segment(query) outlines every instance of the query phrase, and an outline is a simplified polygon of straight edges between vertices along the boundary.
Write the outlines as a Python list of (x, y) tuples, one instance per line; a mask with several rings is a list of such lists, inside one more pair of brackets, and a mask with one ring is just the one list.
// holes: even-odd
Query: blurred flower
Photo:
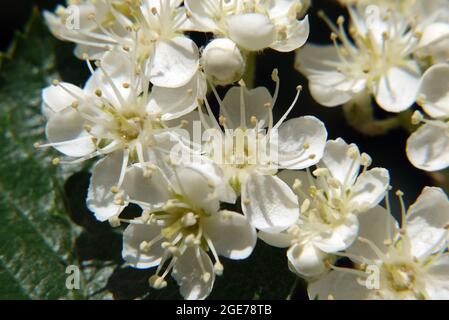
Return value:
[(427, 70), (423, 77), (419, 92), (418, 103), (432, 119), (425, 119), (421, 113), (415, 112), (412, 120), (415, 124), (424, 123), (418, 130), (411, 135), (407, 143), (407, 155), (414, 166), (423, 170), (430, 171), (436, 171), (447, 168), (449, 164), (449, 65), (445, 64), (438, 64)]
[(193, 25), (191, 29), (206, 32), (211, 32), (220, 37), (226, 37), (235, 42), (239, 47), (249, 51), (257, 51), (269, 48), (283, 52), (292, 51), (300, 47), (306, 42), (309, 32), (308, 18), (298, 21), (297, 17), (303, 15), (309, 3), (299, 0), (289, 1), (283, 0), (267, 1), (249, 0), (233, 0), (229, 1), (211, 0), (198, 1), (194, 0), (186, 0), (185, 5), (189, 11), (190, 19)]

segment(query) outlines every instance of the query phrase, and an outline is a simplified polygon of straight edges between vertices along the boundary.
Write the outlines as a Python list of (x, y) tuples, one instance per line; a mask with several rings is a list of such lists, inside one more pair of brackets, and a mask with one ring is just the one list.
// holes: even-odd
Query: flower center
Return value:
[(382, 267), (383, 271), (385, 272), (386, 278), (390, 285), (394, 290), (399, 292), (412, 290), (414, 289), (416, 277), (414, 268), (410, 265), (404, 263), (396, 264), (390, 264), (384, 263)]

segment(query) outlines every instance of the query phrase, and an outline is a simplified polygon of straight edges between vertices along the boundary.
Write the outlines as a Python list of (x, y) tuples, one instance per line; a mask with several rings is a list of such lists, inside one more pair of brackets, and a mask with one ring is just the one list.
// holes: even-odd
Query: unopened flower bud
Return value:
[(218, 85), (226, 85), (238, 81), (242, 76), (245, 70), (245, 61), (239, 49), (234, 42), (228, 39), (215, 39), (207, 45), (203, 52), (202, 61), (205, 73)]

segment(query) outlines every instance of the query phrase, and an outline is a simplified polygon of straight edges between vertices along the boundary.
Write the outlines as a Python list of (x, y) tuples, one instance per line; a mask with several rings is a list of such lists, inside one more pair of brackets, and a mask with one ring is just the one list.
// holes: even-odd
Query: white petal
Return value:
[(122, 256), (124, 260), (135, 268), (144, 269), (154, 267), (160, 263), (164, 250), (161, 246), (161, 241), (156, 241), (148, 250), (142, 251), (140, 247), (143, 241), (147, 242), (151, 241), (161, 234), (161, 228), (157, 226), (144, 224), (129, 224), (123, 234), (123, 243)]
[[(259, 122), (258, 126), (259, 128), (267, 126), (269, 111), (264, 105), (267, 103), (272, 103), (272, 97), (267, 88), (263, 87), (259, 87), (249, 90), (247, 88), (239, 87), (231, 87), (226, 94), (223, 100), (222, 107), (219, 113), (225, 117), (226, 117), (228, 127), (231, 129), (236, 129), (246, 123), (247, 128), (251, 126), (251, 117), (255, 116)], [(244, 119), (241, 118), (243, 106), (244, 103)], [(241, 98), (241, 90), (243, 90), (243, 102)]]
[(94, 166), (92, 171), (92, 175), (88, 192), (87, 203), (88, 208), (94, 213), (96, 218), (100, 221), (105, 221), (119, 214), (123, 210), (123, 206), (118, 205), (114, 203), (115, 194), (111, 192), (111, 188), (118, 183), (123, 161), (123, 151), (117, 151), (98, 161)]
[(389, 186), (390, 179), (388, 170), (381, 168), (374, 168), (367, 171), (359, 176), (355, 184), (351, 189), (351, 198), (350, 203), (355, 212), (362, 212), (375, 206), (384, 198)]
[[(260, 230), (268, 232), (279, 232), (284, 230), (296, 222), (299, 216), (299, 208), (296, 196), (290, 188), (282, 180), (277, 177), (273, 176), (251, 175), (248, 179), (246, 183), (242, 188), (242, 207), (243, 211), (254, 227)], [(248, 204), (246, 200), (250, 200)]]
[(175, 169), (175, 176), (171, 178), (171, 183), (176, 193), (185, 197), (194, 208), (195, 209), (203, 209), (209, 214), (215, 214), (219, 209), (219, 201), (214, 184), (208, 178), (207, 174), (197, 167), (191, 167), (179, 167)]
[(413, 205), (408, 209), (406, 228), (407, 233), (411, 240), (412, 246), (412, 254), (418, 258), (439, 250), (448, 236), (448, 232), (445, 228), (449, 223), (449, 201), (447, 196), (442, 189), (433, 187), (426, 187)]
[[(324, 155), (319, 165), (321, 167), (328, 168), (334, 178), (336, 179), (345, 186), (350, 186), (354, 184), (360, 169), (360, 158), (358, 149), (355, 144), (348, 145), (343, 139), (339, 138), (335, 140), (329, 140), (327, 143)], [(357, 151), (356, 158), (352, 160), (349, 156), (348, 153), (351, 148)]]
[(432, 300), (449, 300), (449, 254), (444, 254), (435, 261), (428, 267), (427, 272), (430, 277), (426, 283), (426, 291)]
[(448, 38), (449, 34), (449, 25), (448, 21), (444, 22), (436, 22), (426, 26), (422, 32), (418, 46), (418, 54), (431, 57), (433, 61), (444, 62), (449, 61), (449, 48), (448, 50), (449, 42)]
[(275, 40), (276, 34), (275, 27), (270, 19), (263, 14), (255, 13), (245, 13), (247, 14), (232, 15), (227, 18), (226, 21), (228, 28), (229, 37), (241, 47), (250, 51), (259, 51), (271, 46)]
[(309, 31), (309, 26), (308, 15), (303, 20), (297, 21), (291, 26), (287, 29), (287, 38), (284, 40), (279, 40), (272, 44), (271, 48), (281, 52), (289, 52), (295, 50), (299, 48), (305, 44), (309, 35), (310, 29)]
[(97, 149), (90, 136), (86, 131), (84, 125), (87, 123), (75, 109), (69, 108), (52, 114), (47, 123), (46, 130), (46, 135), (50, 143), (61, 143), (53, 147), (67, 156), (76, 157), (82, 157), (90, 154)]
[(327, 232), (322, 232), (318, 235), (314, 237), (313, 241), (314, 245), (323, 251), (329, 253), (335, 253), (346, 249), (354, 242), (357, 237), (359, 228), (359, 223), (357, 217), (353, 214), (348, 214), (343, 221), (336, 225), (332, 225)]
[(280, 248), (285, 248), (290, 247), (291, 243), (294, 238), (291, 234), (285, 232), (279, 233), (269, 233), (261, 231), (258, 232), (258, 237), (266, 243), (272, 246)]
[(380, 79), (375, 93), (377, 103), (385, 110), (391, 112), (401, 112), (413, 105), (417, 97), (419, 84), (421, 75), (418, 66), (414, 63), (409, 62), (407, 68), (394, 67), (389, 69), (386, 75)]
[(423, 75), (419, 91), (419, 97), (422, 101), (422, 106), (428, 115), (434, 118), (442, 118), (443, 120), (449, 117), (449, 65), (445, 64), (439, 64), (431, 67)]
[(323, 106), (332, 107), (340, 105), (349, 101), (358, 93), (364, 90), (366, 85), (366, 80), (362, 77), (349, 78), (345, 75), (337, 71), (338, 67), (341, 62), (334, 46), (328, 46), (312, 45), (308, 44), (302, 48), (297, 53), (295, 63), (295, 68), (304, 74), (309, 79), (309, 88), (314, 99)]
[(308, 288), (309, 298), (315, 300), (326, 300), (330, 299), (341, 300), (359, 300), (370, 299), (373, 291), (368, 289), (365, 285), (359, 284), (357, 280), (359, 276), (354, 274), (345, 272), (332, 271), (319, 280), (310, 284)]
[[(212, 290), (215, 278), (215, 276), (212, 263), (208, 255), (200, 248), (189, 247), (177, 261), (173, 269), (172, 275), (180, 287), (180, 294), (187, 300), (203, 300), (209, 295)], [(209, 273), (210, 277), (204, 281), (202, 268), (199, 262), (201, 260), (204, 267), (204, 272)]]
[[(301, 183), (301, 189), (307, 194), (309, 189), (312, 185), (308, 175), (305, 171), (298, 171), (284, 170), (277, 174), (277, 176), (289, 186), (293, 191), (293, 186), (297, 178)], [(302, 193), (297, 193), (298, 200), (301, 205), (302, 203), (305, 199)], [(317, 179), (313, 178), (312, 183), (314, 180), (316, 184), (319, 182)]]
[[(211, 1), (185, 0), (184, 4), (187, 8), (192, 13), (192, 17), (190, 19), (193, 24), (193, 30), (197, 31), (210, 32), (216, 32), (220, 30), (218, 26), (213, 19), (214, 16), (216, 16), (221, 13), (210, 9), (219, 8), (219, 1)], [(215, 6), (207, 6), (206, 2), (215, 2)]]
[(256, 244), (257, 235), (255, 230), (244, 215), (235, 212), (224, 210), (226, 211), (221, 211), (217, 214), (207, 218), (202, 221), (205, 234), (210, 238), (218, 254), (227, 258), (238, 260), (247, 258), (252, 252)]
[(226, 179), (223, 172), (220, 167), (208, 159), (204, 159), (200, 158), (198, 161), (194, 161), (190, 163), (185, 163), (184, 166), (200, 172), (203, 177), (207, 179), (209, 187), (213, 187), (215, 190), (216, 198), (222, 202), (233, 204), (237, 201), (237, 196), (235, 192), (230, 185)]
[(158, 208), (164, 205), (169, 199), (171, 195), (169, 191), (170, 184), (158, 168), (152, 169), (151, 175), (147, 177), (144, 176), (144, 170), (138, 166), (135, 165), (127, 169), (122, 187), (129, 198), (129, 202), (134, 202), (138, 204), (144, 204), (146, 208)]
[(151, 114), (161, 114), (163, 120), (165, 121), (179, 118), (193, 111), (198, 105), (198, 99), (204, 97), (207, 90), (207, 84), (199, 72), (185, 85), (177, 88), (170, 88), (155, 86), (153, 86), (150, 96), (149, 102), (147, 106), (147, 112)]
[[(278, 163), (282, 168), (294, 170), (307, 168), (317, 163), (322, 158), (326, 144), (327, 136), (327, 132), (323, 123), (314, 117), (306, 116), (307, 117), (295, 118), (287, 121), (280, 126), (277, 132), (278, 136)], [(307, 144), (307, 148), (303, 147)]]
[(85, 98), (84, 92), (78, 87), (69, 83), (64, 82), (57, 86), (53, 85), (46, 88), (42, 91), (42, 97), (44, 104), (48, 107), (54, 112), (59, 112), (71, 106), (75, 102), (80, 102), (79, 100)]
[[(394, 218), (386, 209), (380, 206), (377, 206), (367, 211), (363, 212), (358, 215), (359, 225), (359, 236), (363, 238), (368, 239), (374, 243), (382, 252), (386, 253), (388, 250), (386, 243), (395, 239), (399, 229), (397, 221)], [(370, 260), (375, 260), (379, 258), (368, 244), (357, 240), (347, 251), (348, 253), (361, 258), (354, 262), (361, 263), (365, 263)]]
[(157, 42), (154, 53), (151, 58), (149, 69), (147, 75), (152, 83), (152, 84), (157, 86), (174, 88), (186, 85), (196, 73), (198, 69), (199, 59), (199, 52), (195, 43), (187, 37), (179, 36), (167, 41), (161, 41)]
[(297, 244), (292, 246), (287, 252), (287, 256), (290, 264), (299, 275), (306, 277), (315, 277), (320, 275), (326, 272), (327, 268), (324, 261), (327, 256), (324, 252), (317, 248), (312, 244), (309, 243), (304, 246), (301, 246)]
[(408, 140), (406, 149), (408, 158), (413, 165), (418, 168), (427, 171), (437, 171), (449, 167), (449, 141), (448, 126), (442, 122), (440, 124), (436, 123), (431, 123), (425, 124), (412, 134)]

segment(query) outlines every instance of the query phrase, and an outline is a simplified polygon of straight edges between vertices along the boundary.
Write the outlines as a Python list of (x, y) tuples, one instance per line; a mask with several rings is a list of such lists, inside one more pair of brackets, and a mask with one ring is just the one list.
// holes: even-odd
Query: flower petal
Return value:
[(158, 168), (152, 169), (150, 176), (145, 177), (144, 173), (145, 173), (144, 169), (137, 165), (134, 165), (127, 169), (122, 187), (129, 198), (129, 201), (135, 203), (146, 206), (144, 208), (160, 208), (168, 201), (171, 195), (169, 191), (170, 184)]
[(278, 151), (278, 164), (283, 168), (292, 170), (303, 169), (311, 166), (317, 163), (323, 156), (327, 138), (327, 132), (323, 123), (314, 117), (308, 116), (289, 120), (283, 123), (279, 128), (277, 132), (278, 136), (277, 153)]
[(189, 0), (185, 0), (184, 4), (188, 10), (192, 13), (190, 20), (192, 22), (194, 31), (209, 32), (218, 32), (220, 29), (213, 19), (213, 17), (221, 14), (211, 9), (215, 8), (219, 8), (219, 2), (216, 0), (212, 0), (215, 4), (215, 6), (208, 6), (207, 2), (211, 3), (211, 0), (207, 1)]
[(273, 176), (251, 175), (242, 189), (242, 207), (243, 211), (254, 227), (260, 230), (268, 232), (279, 232), (286, 229), (296, 222), (299, 217), (299, 206), (296, 196), (286, 183), (277, 177)]
[(123, 234), (123, 243), (122, 256), (125, 261), (135, 268), (142, 269), (150, 268), (159, 265), (164, 251), (161, 246), (161, 241), (157, 241), (147, 250), (141, 250), (141, 243), (144, 241), (148, 243), (160, 235), (161, 229), (159, 226), (144, 224), (129, 224)]
[(208, 179), (207, 171), (210, 167), (206, 166), (200, 167), (187, 166), (185, 167), (179, 167), (175, 169), (175, 176), (171, 178), (171, 183), (176, 193), (185, 197), (194, 208), (195, 209), (203, 209), (210, 215), (217, 213), (219, 209), (219, 201), (218, 196), (215, 191), (216, 191), (214, 183)]
[(198, 48), (192, 40), (183, 36), (178, 36), (168, 41), (161, 41), (157, 42), (156, 46), (149, 65), (149, 69), (146, 73), (153, 85), (161, 87), (165, 87), (174, 88), (186, 85), (197, 72), (199, 63), (199, 53)]
[(271, 46), (275, 40), (276, 34), (275, 27), (270, 19), (265, 15), (257, 13), (244, 13), (246, 14), (231, 15), (226, 20), (229, 37), (241, 47), (250, 51), (259, 51)]
[[(177, 261), (173, 269), (172, 275), (180, 287), (180, 294), (187, 300), (203, 300), (209, 295), (212, 290), (215, 278), (215, 276), (212, 263), (209, 257), (203, 250), (198, 247), (191, 247), (187, 249)], [(205, 273), (210, 274), (204, 278)], [(199, 261), (202, 261), (201, 266)], [(202, 265), (204, 268), (204, 272), (203, 271)]]
[(449, 280), (448, 276), (449, 272), (449, 254), (444, 254), (435, 261), (428, 267), (427, 272), (430, 277), (426, 284), (426, 291), (432, 300), (449, 300)]
[[(334, 178), (336, 179), (345, 186), (352, 186), (356, 179), (360, 169), (360, 156), (358, 148), (355, 144), (347, 144), (343, 139), (339, 138), (335, 140), (329, 140), (327, 143), (324, 155), (319, 164), (320, 167), (328, 168)], [(348, 153), (352, 149), (356, 151), (355, 159), (351, 158)]]
[(419, 90), (419, 98), (423, 108), (427, 114), (434, 118), (442, 118), (443, 120), (449, 117), (449, 65), (445, 64), (437, 64), (428, 69), (424, 74), (422, 78)]
[(162, 121), (165, 121), (179, 118), (193, 111), (198, 105), (198, 99), (204, 97), (207, 90), (207, 84), (199, 72), (185, 85), (177, 88), (167, 88), (165, 87), (153, 86), (147, 108), (147, 112), (151, 114), (161, 114)]
[(86, 123), (85, 119), (75, 110), (71, 108), (67, 108), (59, 112), (52, 114), (47, 123), (46, 128), (46, 135), (50, 143), (55, 143), (54, 148), (66, 155), (72, 157), (82, 157), (92, 153), (97, 149), (91, 137), (86, 131), (84, 126)]
[(368, 289), (367, 286), (362, 285), (358, 281), (359, 276), (352, 273), (332, 271), (317, 281), (309, 284), (308, 288), (309, 298), (315, 300), (325, 300), (329, 299), (342, 300), (359, 300), (370, 299), (373, 291)]
[(445, 123), (432, 122), (423, 125), (411, 135), (407, 142), (406, 152), (411, 163), (418, 168), (427, 171), (437, 171), (449, 167), (449, 140), (448, 129)]
[(388, 170), (381, 168), (374, 168), (361, 174), (357, 179), (356, 183), (351, 189), (352, 193), (350, 203), (355, 212), (362, 212), (375, 206), (384, 198), (389, 186), (390, 179)]
[(421, 76), (418, 65), (409, 61), (407, 68), (393, 67), (388, 70), (387, 74), (380, 79), (375, 92), (376, 102), (385, 110), (391, 112), (401, 112), (413, 105), (416, 100)]
[[(386, 253), (388, 250), (386, 243), (395, 239), (399, 229), (397, 221), (394, 218), (386, 209), (380, 206), (377, 206), (367, 211), (363, 212), (358, 215), (359, 225), (359, 236), (363, 238), (368, 239), (374, 243), (382, 252)], [(373, 260), (379, 259), (379, 258), (367, 243), (359, 241), (357, 241), (346, 251), (354, 256), (361, 258), (354, 262), (361, 263), (366, 263)]]
[(114, 193), (112, 193), (111, 188), (117, 185), (120, 176), (122, 165), (124, 159), (122, 151), (117, 151), (98, 161), (94, 166), (92, 171), (92, 175), (88, 192), (87, 203), (88, 208), (94, 213), (96, 218), (100, 221), (105, 221), (119, 214), (123, 210), (124, 206), (118, 205), (114, 203)]
[(272, 246), (280, 248), (289, 248), (294, 238), (291, 234), (285, 232), (279, 233), (271, 233), (260, 231), (258, 233), (258, 237), (266, 243)]
[(322, 232), (313, 238), (314, 245), (323, 251), (327, 253), (335, 253), (346, 249), (354, 242), (357, 237), (359, 229), (359, 223), (357, 217), (353, 214), (348, 214), (343, 221), (336, 225), (330, 227), (328, 231)]
[(309, 243), (304, 246), (301, 246), (297, 244), (292, 246), (287, 252), (287, 257), (289, 261), (290, 266), (300, 275), (309, 278), (318, 276), (326, 272), (328, 268), (326, 266), (324, 261), (328, 255), (313, 245), (314, 244)]
[(406, 229), (407, 233), (411, 240), (412, 246), (412, 255), (418, 258), (425, 256), (439, 250), (445, 244), (444, 240), (447, 239), (448, 231), (445, 229), (449, 223), (449, 201), (447, 196), (442, 189), (433, 187), (426, 187), (413, 205), (409, 208), (407, 216)]
[(84, 98), (85, 96), (84, 92), (78, 87), (69, 83), (64, 82), (59, 85), (52, 85), (46, 88), (42, 91), (42, 95), (43, 103), (54, 112), (59, 112), (71, 106), (75, 102), (79, 102), (79, 100)]
[(303, 20), (297, 21), (291, 26), (287, 30), (286, 39), (282, 40), (278, 40), (271, 45), (272, 49), (282, 52), (290, 52), (299, 48), (305, 44), (308, 38), (310, 30), (308, 16), (306, 16)]
[[(251, 121), (251, 117), (254, 116), (257, 118), (259, 128), (265, 127), (268, 123), (269, 111), (265, 106), (266, 103), (272, 103), (273, 98), (266, 87), (259, 87), (249, 90), (247, 88), (239, 87), (232, 87), (226, 94), (223, 100), (222, 106), (220, 109), (220, 114), (226, 118), (229, 129), (236, 129), (245, 124), (250, 127)], [(244, 119), (241, 118), (243, 106), (244, 108), (243, 113)], [(243, 102), (242, 99), (242, 90), (243, 92)]]
[(205, 234), (209, 237), (219, 255), (235, 260), (245, 259), (252, 253), (255, 246), (256, 245), (257, 235), (255, 230), (244, 215), (231, 211), (224, 210), (219, 212), (219, 214), (204, 219), (203, 226)]

